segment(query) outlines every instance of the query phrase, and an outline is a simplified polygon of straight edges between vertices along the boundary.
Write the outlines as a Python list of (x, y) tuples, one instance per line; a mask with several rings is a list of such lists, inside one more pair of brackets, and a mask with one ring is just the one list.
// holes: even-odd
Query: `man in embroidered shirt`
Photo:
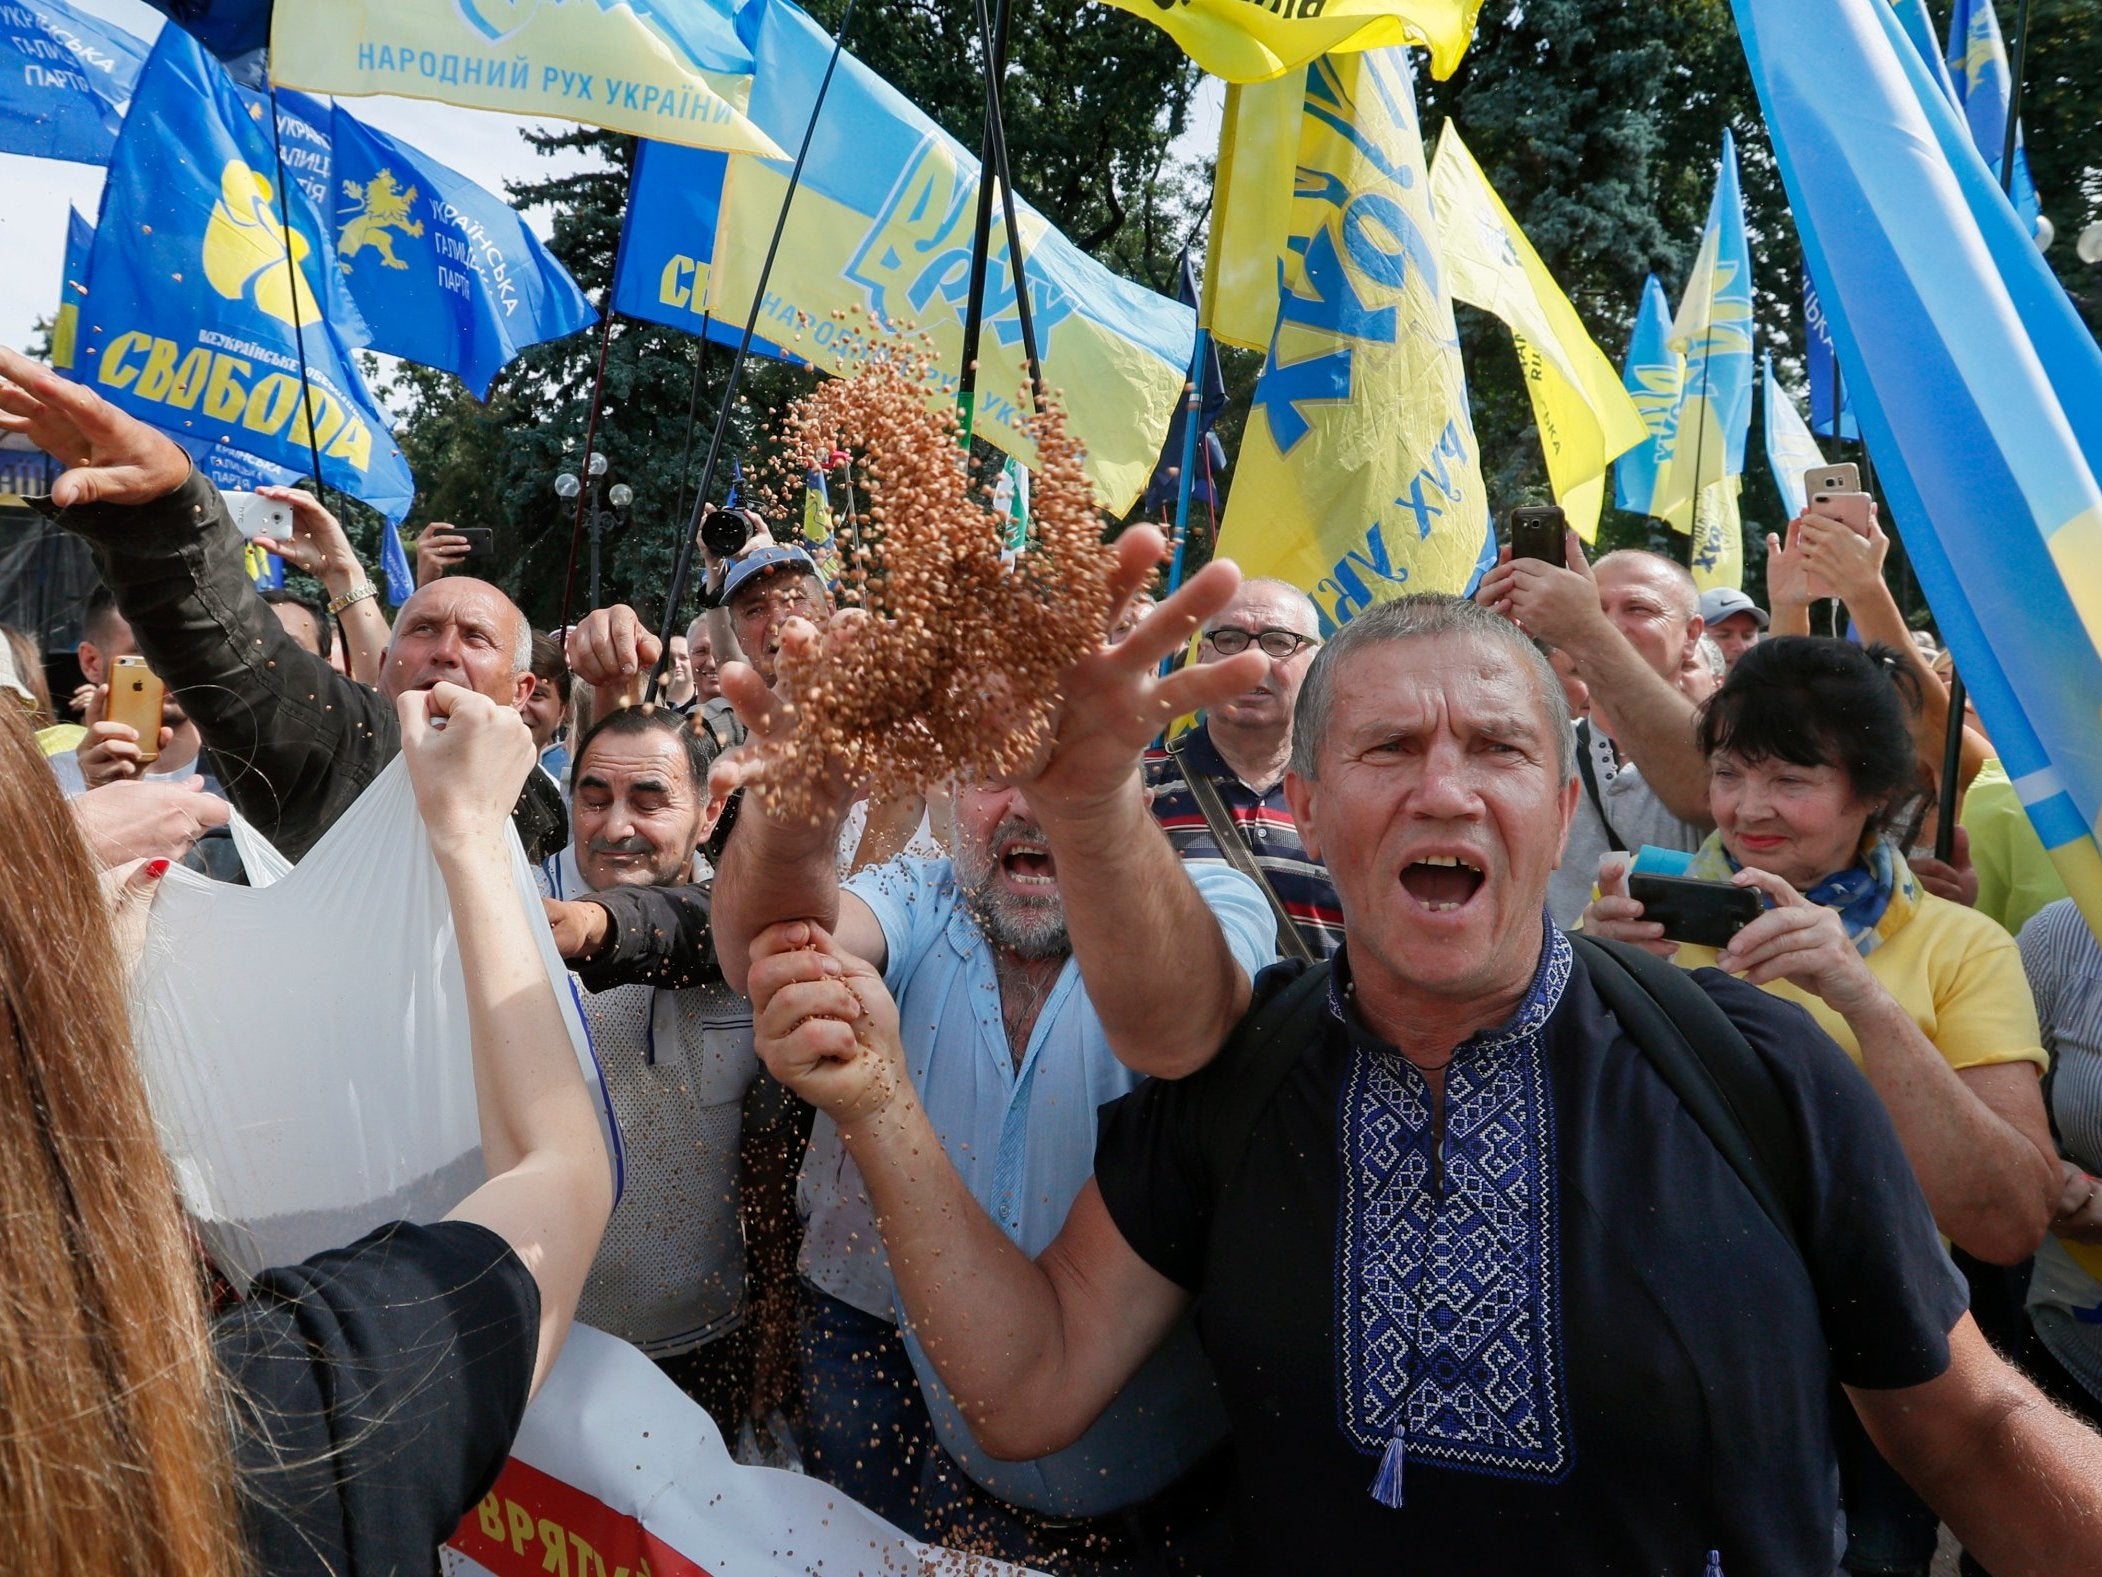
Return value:
[[(1138, 767), (1146, 740), (1196, 696), (1212, 703), (1246, 689), (1267, 659), (1248, 657), (1159, 678), (1155, 668), (1229, 592), (1236, 575), (1221, 565), (1195, 578), (1123, 641), (1073, 665), (1059, 686), (1066, 702), (1049, 762), (1025, 784), (959, 786), (949, 816), (951, 860), (901, 859), (837, 885), (832, 844), (844, 798), (821, 825), (775, 821), (749, 796), (721, 861), (716, 911), (726, 972), (735, 983), (748, 937), (780, 920), (815, 916), (881, 970), (906, 1010), (905, 1069), (932, 1119), (930, 1139), (962, 1169), (974, 1210), (1029, 1253), (1047, 1246), (1093, 1166), (1096, 1108), (1138, 1084), (1130, 1063), (1205, 1057), (1239, 1014), (1252, 976), (1274, 957), (1275, 920), (1251, 882), (1221, 863), (1180, 863), (1146, 808)], [(830, 1122), (820, 1124), (807, 1165), (858, 1207), (811, 1216), (813, 1309), (806, 1387), (806, 1446), (816, 1437), (817, 1472), (917, 1525), (930, 1537), (1068, 1573), (1218, 1570), (1226, 1531), (1223, 1443), (1226, 1424), (1211, 1377), (1187, 1326), (1173, 1332), (1081, 1430), (1025, 1463), (1000, 1462), (981, 1450), (934, 1370), (938, 1355), (907, 1330), (910, 1361), (940, 1444), (927, 1458), (916, 1509), (885, 1492), (911, 1428), (882, 1395), (891, 1289), (873, 1218)], [(723, 682), (755, 730), (793, 726), (741, 664)], [(1149, 571), (1144, 532), (1123, 549), (1127, 588)]]
[(1251, 1571), (1594, 1572), (1785, 1577), (1835, 1568), (1836, 1480), (1827, 1410), (1836, 1378), (1881, 1448), (1993, 1571), (2102, 1570), (2102, 1441), (2052, 1409), (1982, 1342), (1882, 1105), (1837, 1049), (1792, 1005), (1713, 971), (1692, 976), (1753, 1046), (1802, 1142), (1806, 1204), (1792, 1244), (1612, 1015), (1542, 901), (1578, 798), (1560, 686), (1530, 641), (1471, 603), (1427, 595), (1370, 609), (1328, 642), (1303, 688), (1288, 795), (1310, 848), (1330, 859), (1347, 921), (1345, 949), (1294, 989), (1293, 1033), (1248, 1043), (1191, 1078), (1148, 1084), (1104, 1113), (1095, 1169), (1057, 1238), (1033, 1261), (989, 1224), (933, 1150), (895, 1049), (895, 1014), (871, 972), (807, 924), (760, 937), (750, 975), (761, 1054), (780, 1078), (835, 1116), (875, 1199), (905, 1310), (987, 1451), (1019, 1457), (1057, 1447), (1088, 1421), (1192, 1302), (1234, 1426), (1242, 1564)]
[(1226, 859), (1188, 775), (1196, 772), (1211, 782), (1244, 848), (1268, 882), (1313, 957), (1330, 955), (1341, 940), (1342, 916), (1326, 868), (1306, 854), (1284, 797), (1283, 780), (1291, 745), (1293, 714), (1304, 676), (1319, 648), (1317, 612), (1310, 598), (1287, 582), (1264, 578), (1244, 581), (1227, 607), (1206, 622), (1197, 660), (1202, 665), (1255, 649), (1268, 659), (1266, 670), (1250, 689), (1211, 708), (1198, 726), (1176, 742), (1174, 751), (1151, 750), (1146, 757), (1146, 779), (1154, 813), (1183, 859)]
[(1687, 569), (1668, 558), (1641, 550), (1619, 550), (1588, 566), (1577, 538), (1568, 534), (1566, 568), (1504, 555), (1477, 590), (1476, 600), (1502, 614), (1530, 636), (1561, 652), (1590, 695), (1591, 715), (1576, 727), (1581, 793), (1562, 863), (1550, 881), (1547, 904), (1557, 924), (1574, 925), (1589, 900), (1605, 853), (1645, 846), (1692, 851), (1710, 830), (1707, 765), (1694, 743), (1694, 707), (1677, 685), (1703, 629), (1698, 595)]

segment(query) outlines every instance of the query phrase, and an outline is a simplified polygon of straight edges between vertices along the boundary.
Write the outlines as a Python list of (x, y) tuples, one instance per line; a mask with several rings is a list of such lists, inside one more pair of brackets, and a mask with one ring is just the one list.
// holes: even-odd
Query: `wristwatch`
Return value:
[(377, 595), (376, 588), (369, 581), (353, 587), (345, 593), (330, 600), (326, 609), (331, 617), (338, 616), (350, 606)]

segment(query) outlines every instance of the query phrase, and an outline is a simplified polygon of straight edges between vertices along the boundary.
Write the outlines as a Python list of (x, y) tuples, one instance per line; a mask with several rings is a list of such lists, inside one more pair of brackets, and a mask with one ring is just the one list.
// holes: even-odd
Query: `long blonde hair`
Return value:
[(0, 820), (7, 846), (0, 868), (0, 1377), (0, 1527), (7, 1528), (12, 1569), (114, 1577), (225, 1577), (244, 1571), (222, 1386), (210, 1345), (200, 1275), (136, 1066), (113, 935), (93, 860), (17, 709), (0, 706)]

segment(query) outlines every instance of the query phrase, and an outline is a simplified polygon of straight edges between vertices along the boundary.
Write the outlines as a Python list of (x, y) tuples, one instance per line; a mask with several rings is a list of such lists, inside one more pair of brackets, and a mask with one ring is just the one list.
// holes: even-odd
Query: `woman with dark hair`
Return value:
[(611, 1177), (597, 1119), (514, 885), (505, 823), (533, 757), (518, 714), (450, 684), (400, 698), (404, 756), (454, 915), (467, 998), (487, 1180), (436, 1225), (388, 1224), (353, 1245), (259, 1277), (242, 1304), (208, 1319), (196, 1258), (131, 1047), (116, 928), (101, 883), (128, 909), (146, 904), (169, 862), (132, 862), (103, 877), (21, 718), (0, 706), (0, 821), (10, 837), (0, 887), (0, 1286), (0, 1514), (19, 1568), (112, 1577), (228, 1577), (241, 1573), (435, 1571), (437, 1548), (495, 1479), (530, 1394), (557, 1354), (611, 1205)]
[(1748, 650), (1700, 716), (1700, 744), (1710, 763), (1710, 807), (1718, 828), (1693, 857), (1689, 875), (1757, 889), (1770, 907), (1722, 951), (1668, 942), (1627, 893), (1624, 871), (1610, 871), (1581, 924), (1588, 932), (1638, 943), (1689, 968), (1715, 965), (1801, 1004), (1857, 1061), (1885, 1102), (1943, 1233), (1979, 1260), (2014, 1265), (2034, 1253), (2058, 1197), (2058, 1173), (2038, 1083), (2046, 1058), (2014, 940), (1988, 919), (1921, 889), (1890, 833), (1890, 821), (1913, 789), (1912, 676), (1898, 652), (1825, 638), (1781, 636)]
[[(2014, 940), (1990, 919), (1922, 888), (1890, 829), (1917, 782), (1912, 726), (1919, 684), (1904, 653), (1825, 638), (1784, 635), (1749, 649), (1701, 713), (1698, 740), (1710, 764), (1710, 807), (1717, 829), (1693, 856), (1688, 875), (1758, 890), (1769, 907), (1722, 950), (1671, 943), (1628, 894), (1625, 865), (1608, 869), (1580, 925), (1588, 932), (1635, 943), (1691, 969), (1712, 965), (1798, 1003), (1855, 1059), (1884, 1103), (1941, 1231), (1957, 1246), (1990, 1265), (2017, 1265), (2037, 1250), (2060, 1199), (2060, 1170), (2038, 1084), (2046, 1062), (2035, 1012)], [(1849, 1528), (1848, 1572), (1925, 1575), (1935, 1549), (1935, 1519), (1856, 1430), (1840, 1439)]]

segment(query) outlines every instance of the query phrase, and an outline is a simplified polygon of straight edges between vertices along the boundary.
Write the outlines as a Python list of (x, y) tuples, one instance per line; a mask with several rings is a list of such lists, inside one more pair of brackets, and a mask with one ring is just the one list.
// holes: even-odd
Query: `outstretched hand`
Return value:
[(1596, 583), (1577, 534), (1572, 530), (1564, 532), (1564, 564), (1560, 567), (1537, 559), (1512, 557), (1508, 547), (1499, 550), (1499, 562), (1483, 578), (1473, 599), (1508, 619), (1529, 635), (1560, 649), (1577, 647), (1586, 632), (1605, 623)]
[(89, 504), (140, 505), (162, 498), (183, 485), (191, 471), (190, 458), (175, 442), (115, 407), (93, 391), (12, 350), (0, 346), (0, 429), (25, 435), (64, 468), (51, 490), (52, 501), (62, 509)]
[(1150, 581), (1165, 544), (1156, 528), (1138, 525), (1119, 536), (1110, 616), (1101, 645), (1066, 668), (1047, 746), (1015, 781), (1028, 784), (1030, 805), (1041, 815), (1082, 815), (1112, 799), (1137, 777), (1143, 750), (1179, 716), (1214, 706), (1251, 689), (1264, 675), (1269, 660), (1258, 650), (1160, 675), (1161, 660), (1183, 649), (1207, 619), (1228, 605), (1241, 581), (1240, 570), (1228, 560), (1211, 561), (1144, 617), (1126, 638), (1111, 646), (1106, 637)]

